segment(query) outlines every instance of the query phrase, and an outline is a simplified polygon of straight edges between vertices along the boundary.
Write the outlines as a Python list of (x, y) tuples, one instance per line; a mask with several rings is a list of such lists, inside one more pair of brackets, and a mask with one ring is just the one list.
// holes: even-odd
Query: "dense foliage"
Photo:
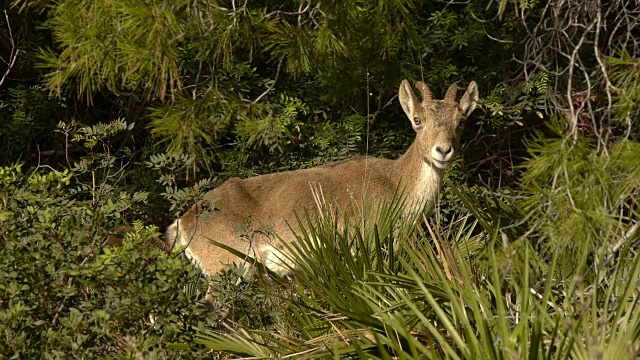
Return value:
[[(640, 352), (640, 258), (640, 120), (640, 49), (637, 39), (640, 8), (634, 1), (440, 0), (244, 0), (172, 1), (13, 0), (0, 18), (0, 357), (33, 358), (281, 356), (395, 358), (636, 358)], [(248, 275), (246, 269), (232, 266), (208, 280), (159, 234), (174, 216), (189, 208), (205, 191), (229, 178), (309, 167), (362, 154), (395, 158), (411, 143), (412, 132), (396, 100), (397, 85), (404, 79), (426, 81), (438, 98), (450, 83), (477, 81), (481, 94), (480, 108), (465, 124), (462, 156), (449, 168), (438, 208), (422, 220), (399, 228), (402, 198), (385, 205), (374, 225), (356, 231), (338, 230), (328, 214), (318, 222), (302, 217), (310, 226), (293, 248), (298, 267), (292, 280)]]
[(3, 260), (0, 264), (0, 328), (3, 335), (0, 341), (0, 354), (7, 357), (38, 358), (43, 354), (56, 358), (104, 356), (115, 353), (134, 355), (148, 353), (163, 354), (164, 342), (183, 340), (188, 333), (183, 331), (205, 320), (196, 303), (195, 288), (203, 289), (198, 270), (185, 266), (179, 259), (166, 253), (158, 240), (157, 226), (146, 227), (139, 223), (114, 246), (113, 235), (107, 230), (113, 226), (113, 219), (145, 198), (145, 194), (107, 193), (97, 197), (89, 196), (75, 180), (76, 172), (41, 169), (26, 175), (19, 166), (4, 167), (0, 173), (3, 204), (0, 255)]

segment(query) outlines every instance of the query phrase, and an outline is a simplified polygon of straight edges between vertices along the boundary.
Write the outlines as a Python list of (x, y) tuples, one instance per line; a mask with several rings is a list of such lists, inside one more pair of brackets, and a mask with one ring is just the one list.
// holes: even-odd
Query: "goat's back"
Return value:
[(168, 231), (169, 240), (177, 239), (180, 245), (190, 245), (185, 251), (189, 257), (198, 262), (206, 273), (212, 274), (220, 270), (224, 264), (238, 259), (224, 249), (210, 243), (209, 239), (217, 241), (262, 261), (273, 270), (287, 272), (286, 268), (275, 265), (282, 256), (282, 244), (274, 235), (289, 243), (296, 239), (292, 232), (300, 231), (294, 214), (301, 216), (307, 211), (314, 214), (317, 206), (314, 192), (325, 195), (322, 201), (342, 209), (348, 209), (352, 203), (359, 203), (364, 199), (376, 199), (394, 193), (396, 185), (390, 180), (394, 165), (392, 160), (369, 157), (358, 157), (313, 168), (269, 174), (244, 179), (232, 178), (205, 195), (205, 202), (209, 205), (206, 212), (201, 210), (202, 204), (196, 206), (183, 216)]

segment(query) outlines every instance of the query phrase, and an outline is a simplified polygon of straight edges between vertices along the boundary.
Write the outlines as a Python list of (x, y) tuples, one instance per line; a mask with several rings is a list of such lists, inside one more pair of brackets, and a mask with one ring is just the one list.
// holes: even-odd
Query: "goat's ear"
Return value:
[(459, 103), (459, 107), (464, 116), (464, 117), (468, 117), (472, 113), (476, 106), (479, 96), (476, 82), (472, 81), (469, 85), (466, 92), (461, 99)]
[(408, 81), (406, 79), (401, 82), (399, 90), (399, 100), (402, 107), (405, 113), (413, 125), (413, 118), (415, 113), (414, 108), (418, 105), (418, 101), (416, 95), (414, 94)]

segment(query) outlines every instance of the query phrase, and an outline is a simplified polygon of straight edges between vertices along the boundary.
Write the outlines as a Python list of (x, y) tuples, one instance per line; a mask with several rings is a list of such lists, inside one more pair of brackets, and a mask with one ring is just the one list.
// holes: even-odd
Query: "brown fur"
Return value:
[[(220, 270), (224, 264), (240, 259), (207, 240), (212, 239), (258, 259), (274, 271), (283, 274), (287, 272), (287, 267), (282, 264), (282, 244), (272, 234), (261, 231), (250, 231), (266, 226), (288, 244), (295, 240), (293, 233), (299, 230), (294, 213), (301, 215), (305, 210), (312, 211), (317, 207), (312, 190), (320, 188), (327, 203), (345, 209), (354, 201), (358, 203), (364, 198), (377, 200), (394, 194), (397, 189), (403, 188), (407, 203), (405, 210), (406, 215), (416, 214), (435, 204), (441, 186), (444, 170), (451, 162), (459, 145), (463, 119), (473, 111), (478, 97), (476, 83), (472, 82), (459, 103), (455, 101), (456, 84), (449, 88), (444, 101), (433, 101), (428, 87), (421, 82), (415, 83), (424, 100), (420, 103), (405, 79), (400, 86), (399, 96), (400, 102), (416, 133), (416, 139), (404, 155), (395, 160), (366, 157), (359, 157), (314, 168), (263, 175), (246, 179), (232, 178), (207, 194), (204, 199), (212, 205), (209, 212), (202, 212), (200, 203), (177, 220), (167, 231), (167, 239), (187, 247), (185, 251), (188, 257), (199, 264), (205, 273), (212, 274)], [(248, 236), (240, 236), (238, 226), (250, 225)]]

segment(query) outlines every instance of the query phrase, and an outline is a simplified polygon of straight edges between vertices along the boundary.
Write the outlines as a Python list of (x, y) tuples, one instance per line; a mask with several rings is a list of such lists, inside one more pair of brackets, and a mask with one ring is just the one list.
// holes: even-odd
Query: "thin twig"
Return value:
[(9, 34), (9, 39), (11, 44), (10, 61), (9, 63), (3, 59), (4, 62), (7, 63), (8, 67), (4, 74), (0, 80), (0, 87), (3, 84), (16, 62), (19, 51), (16, 47), (9, 19), (8, 14), (6, 10), (4, 10), (5, 17)]
[(616, 244), (612, 247), (610, 252), (605, 259), (603, 263), (602, 268), (608, 266), (617, 255), (624, 244), (630, 240), (636, 233), (640, 228), (640, 221), (636, 221), (627, 231)]
[(273, 83), (269, 86), (265, 92), (264, 92), (250, 104), (253, 105), (254, 105), (261, 99), (266, 95), (274, 88), (278, 78), (282, 62), (283, 62), (284, 58), (282, 58), (278, 64), (276, 76)]

